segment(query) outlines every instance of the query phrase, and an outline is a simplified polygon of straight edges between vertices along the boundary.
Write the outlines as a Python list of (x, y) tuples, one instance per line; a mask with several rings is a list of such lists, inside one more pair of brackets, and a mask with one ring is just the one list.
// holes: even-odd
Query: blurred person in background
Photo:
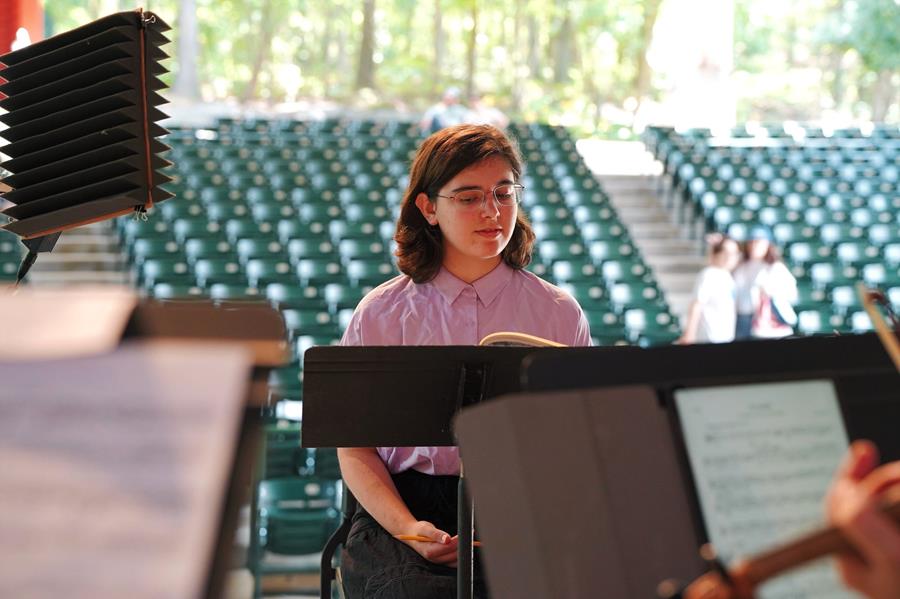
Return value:
[(736, 287), (732, 272), (741, 260), (741, 251), (737, 241), (720, 233), (715, 233), (707, 236), (709, 263), (700, 273), (694, 288), (694, 295), (688, 309), (683, 335), (675, 342), (681, 344), (702, 343), (726, 343), (734, 340), (736, 324)]
[(442, 99), (427, 110), (420, 121), (419, 125), (423, 134), (429, 135), (446, 127), (457, 125), (466, 121), (467, 115), (467, 109), (459, 103), (460, 91), (457, 87), (450, 87), (444, 93)]
[(762, 338), (783, 338), (792, 334), (797, 317), (792, 305), (797, 299), (798, 294), (796, 280), (782, 260), (778, 249), (773, 243), (771, 231), (765, 226), (755, 226), (751, 230), (744, 248), (744, 260), (735, 270), (733, 274), (736, 286), (737, 314), (735, 339)]
[(509, 123), (509, 118), (500, 110), (494, 106), (485, 103), (483, 96), (478, 93), (474, 93), (470, 96), (469, 103), (469, 107), (465, 117), (466, 122), (472, 124), (480, 124), (491, 125), (500, 129), (505, 130)]

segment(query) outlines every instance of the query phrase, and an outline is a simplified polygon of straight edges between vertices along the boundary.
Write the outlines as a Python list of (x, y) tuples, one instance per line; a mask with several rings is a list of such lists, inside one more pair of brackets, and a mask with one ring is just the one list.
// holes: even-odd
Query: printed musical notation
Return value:
[[(689, 389), (676, 392), (676, 402), (701, 509), (709, 538), (725, 561), (764, 550), (820, 525), (823, 513), (823, 499), (834, 472), (848, 445), (837, 398), (831, 381), (801, 381)], [(824, 560), (761, 587), (758, 597), (765, 599), (851, 598), (850, 594), (842, 590), (832, 569)]]

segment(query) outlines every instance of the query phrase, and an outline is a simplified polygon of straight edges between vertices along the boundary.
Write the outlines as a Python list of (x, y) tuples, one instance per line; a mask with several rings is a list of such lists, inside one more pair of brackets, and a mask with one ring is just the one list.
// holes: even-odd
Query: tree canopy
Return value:
[[(706, 22), (702, 5), (713, 0), (425, 0), (154, 0), (144, 4), (173, 26), (170, 65), (178, 94), (211, 100), (234, 99), (241, 102), (288, 103), (311, 99), (328, 100), (346, 106), (419, 111), (436, 100), (447, 86), (484, 94), (488, 101), (515, 117), (570, 125), (586, 135), (610, 135), (640, 120), (657, 120), (679, 83), (672, 71), (723, 66), (732, 87), (736, 118), (764, 120), (840, 118), (900, 120), (900, 4), (895, 0), (734, 0), (731, 22)], [(128, 9), (121, 0), (54, 0), (45, 4), (50, 32), (55, 34), (112, 11)], [(726, 35), (732, 52), (699, 49), (700, 54), (678, 53), (706, 37)], [(662, 39), (677, 40), (661, 49)]]

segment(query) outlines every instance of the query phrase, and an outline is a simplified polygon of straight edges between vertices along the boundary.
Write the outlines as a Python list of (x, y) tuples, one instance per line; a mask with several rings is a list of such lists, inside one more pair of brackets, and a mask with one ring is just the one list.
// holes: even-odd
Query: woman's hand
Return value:
[(452, 537), (447, 533), (437, 528), (428, 521), (417, 521), (404, 534), (426, 537), (433, 540), (431, 542), (408, 540), (403, 541), (428, 561), (452, 567), (457, 567), (458, 536)]
[(870, 441), (857, 441), (851, 445), (849, 453), (837, 473), (827, 498), (827, 508), (829, 519), (833, 524), (840, 528), (857, 551), (859, 555), (840, 555), (836, 560), (837, 568), (845, 584), (872, 599), (895, 599), (900, 596), (900, 527), (878, 509), (879, 500), (887, 489), (900, 483), (900, 462), (893, 462), (876, 468), (879, 460), (877, 449)]

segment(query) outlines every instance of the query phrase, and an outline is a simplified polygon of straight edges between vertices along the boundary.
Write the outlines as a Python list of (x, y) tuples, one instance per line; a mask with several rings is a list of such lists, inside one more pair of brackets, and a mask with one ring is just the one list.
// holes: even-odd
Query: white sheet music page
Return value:
[[(823, 501), (834, 472), (846, 451), (848, 442), (835, 390), (831, 381), (815, 380), (676, 390), (675, 399), (704, 522), (710, 539), (725, 562), (764, 550), (823, 524)], [(848, 598), (857, 596), (842, 589), (829, 560), (820, 561), (764, 584), (757, 595), (763, 599), (805, 599)]]
[(241, 348), (224, 344), (173, 342), (134, 343), (107, 355), (86, 358), (0, 364), (0, 597), (39, 599), (130, 599), (199, 598), (204, 594), (238, 434), (250, 369), (249, 355)]

